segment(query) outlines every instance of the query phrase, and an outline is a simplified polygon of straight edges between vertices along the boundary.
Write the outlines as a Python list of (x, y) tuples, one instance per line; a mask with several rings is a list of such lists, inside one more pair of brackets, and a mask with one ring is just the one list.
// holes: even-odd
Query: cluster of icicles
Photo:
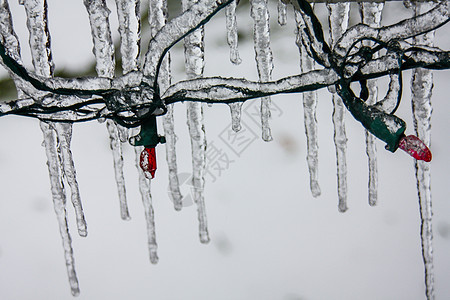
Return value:
[[(72, 130), (72, 123), (41, 122), (49, 170), (53, 200), (60, 228), (71, 290), (73, 295), (79, 295), (79, 286), (75, 270), (72, 246), (66, 218), (66, 193), (61, 183), (64, 178), (70, 189), (71, 200), (75, 209), (79, 236), (87, 236), (87, 230), (70, 147)], [(209, 241), (204, 199), (206, 152), (206, 140), (203, 121), (202, 103), (187, 102), (187, 111), (189, 132), (191, 137), (194, 197), (198, 212), (200, 242), (205, 243)], [(46, 78), (51, 77), (53, 69), (46, 15), (46, 1), (30, 0), (23, 2), (28, 19), (27, 24), (30, 35), (30, 46), (36, 74)], [(94, 53), (97, 61), (96, 70), (100, 77), (113, 78), (115, 68), (114, 51), (108, 17), (109, 13), (105, 1), (84, 0), (89, 17), (94, 45)], [(140, 17), (139, 0), (116, 0), (121, 39), (122, 66), (124, 74), (138, 69)], [(418, 182), (422, 222), (422, 239), (426, 276), (427, 298), (433, 299), (433, 276), (431, 220), (430, 169), (426, 163), (417, 160), (416, 167)], [(254, 22), (254, 48), (260, 82), (271, 81), (273, 61), (270, 45), (268, 0), (250, 0), (251, 16)], [(431, 72), (427, 70), (414, 70), (412, 83), (414, 115), (416, 134), (427, 144), (431, 143), (429, 125), (431, 110), (430, 102), (432, 83)], [(336, 151), (339, 212), (347, 211), (346, 144), (347, 140), (344, 122), (345, 107), (337, 94), (330, 89), (334, 106), (333, 119)], [(313, 197), (317, 197), (321, 193), (318, 181), (318, 142), (316, 113), (317, 95), (315, 91), (303, 93), (304, 120), (307, 139), (307, 160), (310, 176), (310, 186)], [(122, 143), (128, 139), (128, 130), (107, 119), (106, 124), (110, 139), (122, 219), (126, 220), (130, 218), (127, 206), (123, 172)], [(169, 174), (169, 186), (175, 209), (180, 210), (183, 206), (177, 175), (177, 165), (172, 105), (168, 105), (168, 112), (163, 117), (163, 128), (167, 143), (165, 147)], [(204, 62), (203, 28), (199, 28), (184, 39), (186, 70), (188, 79), (202, 77)], [(150, 185), (150, 181), (138, 166), (140, 189), (147, 223), (150, 261), (155, 264), (158, 260)], [(350, 8), (349, 3), (327, 4), (329, 15), (331, 45), (347, 30)], [(236, 1), (225, 7), (227, 38), (230, 49), (230, 61), (235, 64), (240, 63), (236, 14)], [(366, 132), (366, 148), (369, 166), (368, 199), (370, 205), (377, 205), (377, 161), (374, 137)], [(152, 36), (167, 23), (167, 4), (165, 0), (151, 0), (149, 13)], [(361, 23), (376, 27), (380, 26), (383, 3), (360, 3)], [(301, 41), (301, 16), (296, 10), (295, 17), (297, 24), (297, 45), (301, 54), (300, 72), (305, 73), (314, 69), (315, 62), (307, 53)], [(272, 140), (269, 124), (271, 97), (263, 97), (261, 101), (262, 138), (266, 141)], [(13, 33), (11, 17), (7, 2), (0, 0), (2, 30)], [(159, 84), (162, 92), (170, 86), (169, 60), (165, 58), (160, 71)], [(240, 131), (241, 102), (230, 104), (233, 131)], [(278, 5), (278, 22), (282, 27), (287, 21), (287, 4), (279, 0)], [(368, 85), (371, 94), (367, 104), (375, 104), (377, 100), (377, 80), (369, 80)], [(416, 38), (416, 42), (422, 45), (433, 45), (433, 31)], [(412, 4), (413, 13), (417, 15), (431, 6), (425, 3)], [(182, 6), (184, 11), (192, 4), (193, 0), (182, 0)], [(135, 147), (138, 165), (143, 147)], [(18, 43), (15, 47), (15, 59), (20, 60)], [(419, 89), (415, 82), (422, 82)]]

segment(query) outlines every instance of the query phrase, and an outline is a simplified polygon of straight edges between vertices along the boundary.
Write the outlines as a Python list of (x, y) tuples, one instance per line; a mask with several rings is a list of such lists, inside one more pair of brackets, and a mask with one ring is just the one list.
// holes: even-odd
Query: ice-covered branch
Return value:
[[(241, 102), (251, 99), (271, 95), (285, 93), (294, 93), (308, 91), (312, 91), (338, 83), (340, 76), (331, 68), (318, 70), (314, 70), (307, 73), (284, 78), (274, 81), (262, 83), (236, 78), (226, 78), (216, 77), (186, 80), (174, 84), (164, 93), (162, 98), (166, 104), (185, 101), (196, 101), (212, 103), (224, 103)], [(70, 121), (84, 121), (102, 117), (106, 118), (111, 117), (114, 113), (105, 109), (104, 100), (100, 97), (86, 99), (72, 96), (60, 96), (61, 100), (47, 102), (29, 98), (21, 99), (0, 103), (0, 115), (13, 114), (45, 117), (49, 120)], [(412, 69), (421, 67), (431, 69), (450, 69), (450, 51), (430, 51), (417, 49), (410, 54), (400, 68), (402, 70)], [(360, 73), (352, 79), (355, 80), (379, 78), (399, 69), (398, 60), (390, 56), (384, 56), (371, 61), (361, 68)], [(59, 116), (50, 114), (53, 112), (80, 109), (85, 106), (88, 115), (67, 115), (64, 120)], [(140, 99), (140, 104), (152, 103), (150, 99)], [(88, 106), (94, 104), (99, 104), (100, 107)]]
[(377, 28), (373, 28), (363, 24), (356, 25), (347, 30), (333, 48), (333, 53), (338, 55), (344, 57), (351, 46), (359, 40), (368, 39), (373, 39), (387, 43), (394, 40), (402, 40), (416, 36), (436, 29), (444, 25), (450, 21), (450, 1), (442, 1), (439, 5), (425, 13), (389, 26)]
[[(29, 75), (45, 85), (49, 95), (58, 94), (54, 101), (47, 101), (53, 98), (41, 93), (35, 94), (31, 97), (0, 104), (0, 115), (11, 114), (25, 115), (49, 120), (84, 121), (102, 117), (111, 118), (121, 118), (122, 114), (153, 105), (153, 88), (142, 84), (146, 77), (140, 71), (135, 71), (121, 77), (112, 79), (98, 77), (77, 79), (51, 78), (45, 80), (22, 67)], [(270, 82), (262, 83), (233, 78), (221, 78), (195, 79), (174, 84), (164, 94), (165, 104), (183, 101), (198, 101), (214, 103), (219, 102), (229, 103), (281, 93), (290, 93), (316, 90), (323, 87), (336, 84), (340, 77), (331, 67)], [(449, 17), (449, 3), (445, 0), (435, 8), (424, 14), (393, 25), (376, 29), (363, 25), (358, 25), (349, 29), (337, 43), (332, 53), (333, 57), (345, 57), (348, 50), (357, 39), (379, 39), (387, 44), (391, 39), (407, 38), (436, 28), (446, 23)], [(210, 0), (203, 0), (194, 5), (190, 9), (161, 28), (150, 43), (151, 51), (147, 53), (145, 75), (153, 74), (161, 56), (171, 45), (195, 28), (206, 22), (219, 10), (230, 2), (217, 2)], [(449, 53), (444, 51), (434, 51), (416, 47), (407, 52), (407, 43), (400, 41), (398, 45), (404, 53), (404, 61), (400, 66), (397, 59), (385, 56), (367, 61), (363, 66), (346, 66), (353, 80), (376, 78), (399, 69), (403, 70), (421, 67), (433, 69), (448, 69), (450, 65)], [(14, 36), (7, 30), (2, 30), (3, 40), (13, 42)], [(76, 111), (62, 118), (53, 113), (70, 109)], [(15, 55), (13, 61), (18, 65)], [(140, 117), (136, 117), (133, 121), (138, 121)], [(13, 55), (6, 51), (9, 57)]]
[[(185, 101), (197, 101), (211, 103), (221, 103), (242, 102), (254, 98), (283, 93), (292, 93), (316, 90), (330, 85), (334, 85), (338, 82), (340, 78), (336, 72), (330, 68), (316, 70), (303, 74), (287, 77), (276, 81), (260, 83), (244, 79), (215, 77), (190, 80), (178, 82), (170, 87), (163, 96), (164, 103), (171, 103)], [(352, 79), (358, 81), (364, 79), (378, 78), (398, 69), (405, 70), (420, 67), (432, 69), (445, 69), (450, 68), (450, 52), (444, 52), (414, 51), (409, 57), (407, 61), (400, 66), (397, 59), (389, 56), (384, 56), (371, 61), (361, 68), (360, 73)]]

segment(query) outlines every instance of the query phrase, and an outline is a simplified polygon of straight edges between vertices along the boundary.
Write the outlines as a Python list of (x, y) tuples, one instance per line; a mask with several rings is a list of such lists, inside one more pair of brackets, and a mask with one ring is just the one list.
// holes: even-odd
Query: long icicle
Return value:
[[(169, 191), (174, 204), (174, 208), (178, 211), (182, 209), (182, 196), (179, 185), (177, 159), (176, 152), (176, 143), (177, 139), (174, 128), (173, 105), (167, 105), (167, 112), (163, 117), (163, 127), (166, 140), (165, 148), (166, 150), (166, 160), (168, 165), (169, 177)], [(162, 27), (167, 23), (168, 14), (167, 10), (167, 0), (156, 0), (149, 2), (149, 23), (151, 27), (151, 36), (153, 37), (158, 31)], [(158, 83), (162, 94), (170, 85), (171, 80), (170, 69), (170, 53), (168, 53), (164, 59), (160, 69), (159, 79)]]
[[(255, 57), (259, 76), (259, 80), (263, 82), (270, 81), (273, 68), (273, 57), (270, 45), (269, 18), (268, 0), (251, 0), (251, 16), (254, 22), (254, 28), (253, 35), (254, 41)], [(262, 137), (264, 141), (272, 141), (271, 131), (269, 125), (269, 121), (271, 114), (270, 108), (271, 98), (269, 97), (263, 97), (261, 100), (261, 115)]]
[(118, 191), (121, 218), (124, 220), (130, 220), (130, 218), (126, 196), (125, 177), (124, 179), (123, 169), (124, 163), (122, 151), (122, 147), (118, 127), (113, 120), (106, 120), (106, 126), (108, 131), (110, 142), (110, 149), (112, 150), (114, 167), (116, 183)]
[(139, 164), (140, 159), (140, 155), (144, 147), (140, 146), (135, 148), (136, 160), (136, 166), (138, 170), (139, 176), (139, 187), (142, 198), (142, 203), (143, 203), (146, 222), (147, 232), (147, 241), (149, 253), (149, 259), (152, 264), (156, 264), (159, 260), (157, 252), (158, 246), (156, 240), (156, 235), (154, 217), (154, 212), (152, 204), (151, 187), (151, 180), (146, 178)]
[[(332, 94), (333, 108), (333, 116), (332, 116), (334, 127), (334, 141), (336, 149), (338, 195), (339, 201), (338, 208), (340, 212), (344, 212), (348, 209), (347, 204), (347, 171), (346, 156), (347, 140), (344, 119), (346, 109), (345, 108), (340, 97), (335, 93)], [(347, 28), (349, 15), (349, 3), (326, 3), (329, 11), (330, 35), (331, 45), (333, 45), (340, 37)]]
[[(78, 280), (76, 275), (72, 244), (67, 222), (66, 205), (66, 196), (62, 180), (63, 174), (66, 172), (69, 176), (74, 178), (75, 174), (73, 167), (66, 170), (64, 165), (73, 165), (71, 158), (65, 157), (65, 162), (59, 155), (57, 137), (55, 133), (55, 128), (51, 123), (39, 122), (44, 136), (44, 146), (46, 150), (47, 162), (49, 172), (54, 209), (57, 216), (64, 252), (68, 277), (72, 295), (76, 296), (80, 293)], [(47, 5), (46, 0), (34, 0), (32, 1), (26, 1), (24, 5), (27, 16), (27, 25), (30, 36), (30, 47), (34, 69), (37, 74), (48, 78), (52, 76), (54, 67), (51, 54), (50, 41), (50, 35), (48, 30), (47, 17)], [(77, 219), (81, 219), (78, 228), (80, 235), (85, 236), (87, 233), (79, 198), (75, 200), (74, 205), (77, 212)], [(66, 136), (70, 140), (71, 131), (64, 130)], [(67, 151), (69, 146), (64, 144), (62, 153)], [(69, 179), (70, 183), (76, 185), (75, 190), (78, 190), (77, 183)], [(63, 139), (63, 145), (67, 139)], [(71, 127), (71, 123), (67, 126)]]
[[(433, 300), (435, 297), (434, 293), (433, 248), (432, 243), (433, 239), (432, 226), (432, 214), (431, 179), (431, 169), (429, 163), (422, 161), (415, 161), (416, 176), (420, 210), (421, 226), (422, 255), (424, 264), (425, 276), (426, 296), (428, 300)], [(429, 147), (431, 142), (431, 115), (432, 111), (431, 100), (433, 84), (433, 76), (431, 70), (418, 68), (413, 71), (411, 83), (413, 116), (416, 135)], [(433, 46), (433, 42), (435, 33), (432, 31), (422, 35), (418, 36), (413, 39), (415, 44), (420, 45)], [(430, 10), (434, 6), (433, 3), (418, 3), (412, 3), (412, 7), (415, 16)]]
[[(317, 98), (317, 91), (311, 92), (304, 92), (303, 95), (304, 123), (307, 140), (307, 160), (310, 177), (310, 189), (313, 196), (316, 197), (320, 196), (321, 192), (318, 180), (318, 129), (316, 116)], [(296, 34), (296, 43), (300, 52), (300, 65), (302, 74), (313, 70), (314, 66), (314, 60), (307, 53), (305, 48), (303, 47), (301, 35), (303, 31), (304, 23), (301, 14), (297, 11), (295, 11), (295, 17), (297, 25)]]
[(66, 203), (66, 199), (64, 187), (62, 184), (62, 176), (60, 166), (60, 158), (58, 155), (55, 131), (51, 124), (40, 122), (40, 126), (44, 136), (44, 146), (46, 150), (47, 162), (50, 177), (50, 181), (54, 208), (59, 226), (60, 235), (61, 235), (67, 272), (72, 295), (78, 296), (80, 292), (79, 285), (75, 269), (75, 263), (73, 254), (72, 241), (67, 222)]
[[(377, 156), (376, 154), (377, 150), (375, 142), (375, 137), (366, 130), (365, 132), (366, 148), (366, 152), (368, 159), (368, 169), (369, 173), (368, 188), (368, 201), (369, 205), (374, 206), (377, 204), (378, 188), (378, 179)], [(379, 27), (381, 24), (381, 17), (384, 3), (361, 2), (360, 5), (360, 11), (362, 23), (374, 27)], [(367, 80), (367, 87), (369, 91), (369, 98), (365, 101), (369, 105), (373, 105), (377, 102), (378, 94), (377, 79)], [(373, 58), (377, 58), (376, 53)]]
[[(206, 166), (206, 140), (203, 117), (203, 111), (202, 104), (197, 102), (187, 102), (187, 120), (191, 141), (192, 153), (193, 173), (192, 180), (194, 191), (194, 200), (197, 205), (199, 225), (199, 236), (201, 243), (207, 243), (210, 241), (207, 226), (207, 221), (204, 197), (205, 172)], [(185, 55), (185, 66), (188, 79), (202, 77), (204, 66), (204, 28), (201, 27), (195, 31), (184, 39)], [(187, 9), (195, 2), (190, 0), (182, 0), (183, 11)]]
[(234, 64), (239, 65), (242, 61), (239, 55), (238, 46), (238, 36), (236, 16), (236, 8), (238, 0), (235, 0), (229, 4), (225, 9), (226, 20), (227, 36), (227, 42), (230, 48), (230, 61)]
[[(125, 74), (138, 69), (138, 60), (140, 44), (140, 0), (129, 1), (127, 0), (116, 0), (116, 4), (119, 23), (119, 29), (121, 40), (121, 52), (123, 73)], [(150, 180), (146, 178), (139, 164), (140, 154), (144, 147), (135, 147), (136, 165), (139, 179), (138, 179), (142, 202), (143, 204), (147, 230), (147, 241), (149, 253), (149, 258), (151, 263), (156, 264), (158, 261), (154, 214), (152, 203), (150, 184)]]
[[(99, 77), (113, 78), (115, 70), (114, 47), (112, 42), (109, 21), (109, 17), (110, 12), (106, 5), (105, 0), (84, 0), (84, 4), (87, 10), (91, 27), (91, 31), (94, 45), (93, 50), (96, 60), (96, 70)], [(128, 210), (126, 195), (125, 181), (123, 171), (123, 164), (122, 147), (117, 126), (113, 120), (107, 120), (106, 123), (110, 139), (110, 145), (113, 155), (113, 159), (120, 206), (120, 212), (122, 220), (129, 220), (130, 216)]]

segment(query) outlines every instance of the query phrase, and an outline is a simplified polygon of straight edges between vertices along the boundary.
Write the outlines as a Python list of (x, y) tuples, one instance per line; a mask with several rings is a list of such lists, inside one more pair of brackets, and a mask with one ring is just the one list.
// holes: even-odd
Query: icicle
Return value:
[(236, 12), (237, 0), (232, 1), (225, 9), (226, 18), (227, 38), (227, 42), (230, 48), (230, 61), (234, 64), (239, 65), (242, 61), (239, 55), (238, 48), (238, 34), (237, 29)]
[(241, 111), (243, 103), (241, 102), (237, 102), (233, 103), (229, 103), (228, 105), (230, 109), (232, 122), (232, 130), (236, 132), (239, 132), (241, 129)]
[(50, 48), (49, 35), (47, 24), (47, 5), (46, 0), (31, 0), (24, 3), (25, 8), (27, 15), (27, 25), (30, 35), (29, 41), (33, 65), (37, 74), (45, 77), (49, 77), (52, 75), (54, 67)]
[[(122, 63), (123, 73), (125, 74), (138, 68), (137, 62), (139, 51), (140, 40), (139, 36), (140, 24), (140, 12), (139, 8), (140, 4), (139, 0), (132, 1), (122, 0), (116, 0), (116, 3), (120, 25), (119, 30), (121, 38), (121, 43)], [(152, 205), (152, 200), (150, 188), (150, 180), (148, 180), (140, 167), (140, 157), (143, 147), (135, 147), (136, 165), (138, 171), (139, 181), (139, 187), (144, 208), (147, 229), (149, 256), (151, 263), (156, 264), (158, 261), (156, 237), (154, 218), (154, 213)], [(119, 129), (119, 138), (121, 126), (117, 125), (117, 129)], [(140, 131), (136, 130), (135, 134), (131, 134), (134, 136)]]
[(106, 6), (105, 0), (84, 0), (84, 4), (87, 10), (91, 27), (91, 32), (94, 46), (93, 51), (96, 58), (96, 69), (97, 73), (100, 77), (113, 78), (114, 76), (115, 65), (114, 56), (114, 47), (112, 42), (108, 15), (109, 17), (110, 11)]
[(286, 25), (287, 21), (287, 5), (282, 1), (284, 0), (278, 0), (278, 23), (281, 27), (282, 26)]
[[(304, 121), (305, 127), (305, 131), (307, 138), (307, 160), (310, 176), (310, 189), (313, 196), (316, 197), (320, 196), (321, 192), (318, 180), (318, 132), (316, 114), (317, 98), (317, 94), (314, 90), (313, 92), (304, 92), (303, 95)], [(297, 24), (296, 35), (296, 43), (300, 52), (300, 61), (301, 72), (304, 74), (314, 69), (314, 61), (307, 53), (305, 48), (303, 47), (301, 35), (303, 31), (303, 23), (302, 18), (299, 12), (295, 10), (295, 16)]]
[(121, 50), (122, 65), (123, 73), (126, 74), (131, 71), (138, 70), (137, 59), (139, 57), (140, 45), (140, 8), (139, 10), (140, 0), (135, 0), (131, 1), (127, 0), (115, 0), (119, 22), (119, 31), (121, 39), (120, 52)]
[[(165, 149), (166, 147), (166, 158), (169, 171), (169, 187), (170, 195), (173, 201), (175, 210), (180, 211), (182, 208), (182, 196), (179, 185), (177, 160), (176, 153), (176, 144), (177, 138), (174, 129), (173, 105), (167, 105), (167, 112), (163, 117), (163, 123), (164, 133), (166, 140)], [(159, 0), (157, 1), (150, 1), (149, 17), (149, 21), (151, 28), (152, 37), (157, 33), (159, 29), (165, 25), (167, 21), (167, 0)], [(171, 80), (170, 69), (170, 53), (168, 53), (164, 59), (160, 69), (159, 79), (158, 83), (162, 94), (170, 85)]]
[(201, 243), (208, 243), (209, 239), (205, 206), (204, 199), (204, 192), (206, 160), (206, 140), (203, 122), (203, 112), (201, 103), (193, 102), (188, 102), (187, 106), (188, 126), (191, 139), (193, 167), (193, 177), (192, 181), (194, 192), (194, 201), (196, 202), (198, 209), (199, 231), (199, 235)]
[[(191, 140), (193, 171), (193, 178), (194, 200), (197, 205), (199, 225), (199, 236), (202, 243), (209, 243), (209, 236), (207, 228), (207, 222), (204, 198), (204, 192), (206, 160), (206, 139), (204, 125), (202, 104), (197, 102), (187, 102), (187, 122)], [(185, 62), (186, 72), (189, 79), (202, 77), (204, 66), (204, 29), (202, 26), (184, 39), (185, 51)], [(192, 2), (186, 0), (182, 1), (183, 10), (188, 9)]]
[[(238, 66), (242, 61), (239, 56), (238, 47), (238, 38), (236, 16), (236, 0), (235, 0), (225, 8), (226, 12), (227, 41), (230, 48), (230, 61)], [(241, 126), (240, 122), (241, 118), (241, 111), (242, 103), (230, 103), (229, 106), (231, 114), (232, 122), (232, 129), (236, 132), (241, 131)]]
[(139, 186), (145, 213), (145, 217), (146, 221), (147, 229), (148, 240), (149, 256), (151, 263), (155, 264), (158, 262), (157, 247), (155, 228), (154, 217), (154, 213), (152, 205), (152, 200), (150, 186), (150, 180), (147, 179), (142, 171), (139, 166), (139, 158), (143, 147), (135, 147), (136, 159), (136, 166), (138, 170), (139, 176)]
[[(425, 278), (427, 299), (434, 299), (434, 288), (433, 257), (432, 238), (433, 240), (432, 229), (432, 208), (430, 178), (431, 173), (430, 164), (423, 161), (415, 161), (417, 183), (420, 207), (421, 221), (421, 231), (423, 259), (425, 267)], [(419, 137), (428, 145), (430, 144), (430, 126), (429, 121), (431, 113), (431, 105), (428, 101), (431, 94), (432, 80), (431, 71), (424, 69), (416, 69), (413, 73), (412, 87), (413, 93), (413, 104), (416, 132)], [(430, 93), (423, 98), (418, 95), (428, 93)], [(424, 83), (427, 87), (426, 90), (422, 90)], [(419, 115), (424, 113), (426, 113), (425, 117)]]
[[(79, 285), (75, 270), (72, 245), (67, 223), (67, 219), (65, 207), (66, 202), (65, 191), (62, 182), (63, 172), (67, 172), (68, 177), (74, 177), (69, 179), (69, 182), (73, 184), (75, 180), (75, 173), (69, 166), (67, 170), (63, 170), (62, 160), (58, 153), (55, 133), (55, 129), (51, 124), (40, 122), (41, 129), (44, 136), (44, 145), (46, 150), (47, 162), (49, 172), (54, 209), (56, 213), (63, 245), (67, 271), (72, 294), (75, 296), (79, 295)], [(30, 36), (29, 40), (33, 64), (37, 74), (46, 77), (51, 77), (54, 67), (51, 54), (50, 41), (50, 35), (48, 31), (47, 16), (47, 5), (46, 1), (34, 0), (23, 2), (27, 16), (27, 25)], [(71, 137), (71, 133), (68, 131), (62, 140), (62, 152), (64, 156), (69, 150), (67, 142), (69, 142)], [(74, 201), (77, 202), (77, 218), (81, 216), (82, 221), (84, 221), (82, 214), (81, 205), (79, 198)], [(85, 223), (81, 221), (80, 235), (86, 235), (86, 230)], [(67, 159), (67, 164), (70, 164), (69, 159)], [(76, 184), (73, 186), (78, 189)]]
[(163, 123), (164, 133), (166, 140), (166, 158), (169, 171), (169, 189), (172, 201), (173, 201), (175, 210), (180, 211), (182, 208), (182, 195), (180, 191), (178, 175), (178, 170), (176, 156), (176, 146), (175, 148), (177, 138), (174, 131), (173, 105), (169, 105), (167, 108), (167, 112), (163, 119)]
[[(366, 152), (368, 159), (369, 180), (368, 181), (368, 199), (369, 205), (374, 206), (377, 204), (378, 186), (378, 175), (375, 137), (366, 130), (365, 132), (366, 146)], [(381, 23), (381, 17), (384, 3), (361, 2), (360, 5), (360, 11), (362, 23), (374, 27), (380, 27)], [(375, 79), (367, 81), (367, 87), (369, 91), (369, 98), (365, 101), (369, 105), (373, 105), (377, 102), (378, 94), (377, 81)], [(378, 55), (376, 53), (374, 57), (375, 59)]]
[(110, 139), (110, 147), (112, 151), (114, 164), (116, 182), (117, 184), (118, 192), (120, 207), (120, 212), (122, 220), (130, 220), (126, 196), (126, 191), (123, 170), (123, 158), (122, 153), (121, 142), (119, 138), (119, 133), (116, 125), (114, 121), (107, 119), (106, 124)]
[[(425, 274), (426, 296), (428, 300), (434, 299), (434, 282), (433, 249), (432, 242), (433, 238), (432, 229), (432, 209), (431, 186), (431, 173), (430, 164), (423, 161), (415, 161), (416, 177), (419, 201), (421, 222), (421, 230), (422, 252), (425, 270)], [(431, 70), (423, 69), (414, 69), (411, 82), (412, 100), (412, 106), (414, 121), (414, 125), (417, 137), (423, 141), (428, 146), (430, 146), (431, 140), (431, 111), (432, 113), (431, 99), (433, 83), (433, 78)], [(420, 45), (433, 46), (434, 34), (434, 30), (425, 34), (413, 38), (415, 44)], [(423, 3), (415, 2), (411, 4), (414, 11), (414, 15), (418, 15), (427, 11), (433, 7), (434, 3)]]
[(46, 150), (47, 162), (49, 172), (54, 209), (57, 217), (60, 233), (62, 240), (67, 271), (72, 294), (75, 296), (79, 295), (79, 286), (75, 268), (72, 245), (71, 244), (71, 238), (68, 227), (65, 205), (66, 201), (64, 187), (62, 184), (62, 176), (60, 166), (61, 164), (57, 149), (55, 132), (51, 125), (44, 122), (39, 122), (44, 136), (44, 145)]
[[(339, 202), (338, 208), (340, 212), (344, 212), (348, 209), (347, 204), (347, 173), (346, 156), (347, 140), (344, 121), (345, 111), (346, 111), (341, 98), (336, 93), (332, 93), (332, 98), (334, 110), (333, 111), (334, 137), (334, 141), (336, 149), (337, 173), (338, 194)], [(347, 28), (349, 15), (349, 3), (334, 3), (336, 4), (326, 3), (329, 11), (330, 35), (331, 45), (333, 45)]]
[[(226, 18), (227, 38), (227, 42), (230, 48), (230, 61), (234, 64), (239, 65), (242, 61), (239, 55), (238, 48), (238, 36), (236, 16), (236, 8), (238, 0), (233, 0), (225, 9)], [(230, 103), (229, 106), (231, 114), (232, 122), (232, 129), (237, 132), (241, 130), (241, 126), (240, 122), (241, 118), (241, 111), (242, 103)]]
[(71, 190), (71, 199), (75, 212), (77, 223), (77, 227), (79, 235), (84, 237), (87, 236), (87, 227), (83, 211), (80, 195), (78, 184), (76, 177), (76, 173), (73, 159), (72, 154), (70, 147), (72, 135), (72, 123), (54, 123), (54, 129), (56, 130), (58, 141), (58, 148), (62, 161), (62, 165), (63, 173), (64, 177), (69, 185)]
[[(254, 22), (254, 30), (253, 32), (255, 55), (259, 76), (259, 80), (263, 82), (270, 81), (273, 68), (273, 57), (270, 45), (269, 23), (268, 0), (251, 0), (251, 16)], [(263, 97), (261, 100), (261, 114), (262, 136), (264, 141), (272, 141), (271, 131), (269, 125), (269, 119), (271, 115), (270, 107), (271, 97)]]
[[(114, 47), (112, 42), (108, 16), (110, 12), (106, 5), (105, 0), (84, 0), (84, 4), (87, 10), (91, 27), (91, 31), (94, 45), (93, 52), (96, 58), (96, 71), (100, 77), (113, 78), (115, 70)], [(127, 204), (125, 182), (123, 171), (123, 164), (122, 147), (117, 126), (113, 121), (107, 120), (106, 124), (110, 137), (110, 145), (113, 155), (116, 183), (117, 184), (120, 206), (120, 212), (122, 220), (130, 220)], [(125, 57), (133, 57), (135, 50), (125, 50)], [(132, 63), (129, 63), (124, 67), (133, 69), (136, 66)], [(136, 41), (130, 40), (129, 43), (133, 45)]]

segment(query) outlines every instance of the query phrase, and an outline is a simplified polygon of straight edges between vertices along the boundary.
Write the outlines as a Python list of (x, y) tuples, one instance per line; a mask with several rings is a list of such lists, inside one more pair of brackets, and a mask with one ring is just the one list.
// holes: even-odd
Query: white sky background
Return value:
[[(69, 219), (81, 292), (79, 299), (265, 299), (299, 300), (330, 299), (424, 299), (424, 278), (419, 235), (420, 223), (412, 158), (399, 150), (393, 154), (384, 150), (384, 145), (378, 141), (379, 181), (379, 205), (371, 208), (367, 203), (367, 165), (362, 127), (347, 114), (348, 153), (348, 211), (343, 214), (337, 211), (336, 173), (331, 116), (332, 111), (331, 96), (323, 89), (319, 94), (318, 113), (320, 141), (319, 178), (323, 195), (316, 199), (312, 198), (309, 188), (301, 95), (283, 95), (272, 98), (282, 115), (274, 113), (271, 123), (274, 141), (266, 143), (261, 140), (258, 127), (249, 115), (243, 114), (244, 128), (251, 129), (258, 136), (239, 157), (222, 141), (223, 132), (231, 124), (228, 109), (225, 105), (204, 108), (208, 143), (221, 149), (234, 161), (214, 183), (208, 176), (206, 187), (206, 203), (211, 241), (209, 245), (200, 245), (195, 205), (186, 207), (180, 212), (175, 212), (167, 194), (168, 179), (164, 146), (157, 147), (158, 169), (152, 188), (160, 263), (153, 265), (149, 263), (143, 210), (138, 190), (133, 148), (124, 145), (125, 172), (131, 221), (121, 221), (107, 131), (104, 125), (94, 122), (75, 125), (72, 146), (89, 232), (87, 239), (77, 236), (72, 208), (68, 202)], [(0, 118), (0, 295), (0, 299), (71, 299), (57, 223), (53, 210), (44, 149), (40, 146), (43, 138), (37, 120), (10, 116)], [(447, 170), (450, 166), (448, 135), (449, 126), (448, 71), (435, 72), (433, 96), (432, 171), (436, 299), (449, 299), (450, 239), (450, 208)], [(54, 59), (57, 68), (81, 70), (90, 64), (92, 45), (88, 20), (82, 1), (49, 1), (49, 17)], [(239, 44), (243, 64), (239, 66), (229, 64), (223, 13), (219, 13), (206, 27), (206, 76), (219, 75), (257, 79), (252, 41), (248, 37)], [(272, 48), (275, 59), (274, 79), (298, 73), (299, 57), (295, 44), (293, 14), (289, 13), (287, 26), (280, 28), (276, 23), (276, 10), (272, 9)], [(178, 103), (175, 111), (179, 173), (189, 173), (191, 169), (190, 150), (184, 104)], [(15, 28), (20, 37), (24, 61), (31, 66), (23, 8), (11, 0)], [(403, 100), (398, 113), (408, 124), (407, 134), (413, 133), (409, 87), (410, 73), (406, 71)], [(177, 47), (173, 52), (174, 81), (182, 79), (183, 64), (182, 47)], [(247, 7), (239, 7), (238, 25), (240, 31), (250, 32), (252, 24)], [(409, 15), (399, 2), (385, 8), (385, 20)], [(113, 34), (117, 38), (117, 20), (113, 1), (108, 1)], [(438, 42), (445, 49), (450, 49), (445, 27), (439, 30)], [(256, 103), (248, 102), (244, 107), (248, 112)], [(189, 194), (189, 186), (183, 185), (183, 194)]]

